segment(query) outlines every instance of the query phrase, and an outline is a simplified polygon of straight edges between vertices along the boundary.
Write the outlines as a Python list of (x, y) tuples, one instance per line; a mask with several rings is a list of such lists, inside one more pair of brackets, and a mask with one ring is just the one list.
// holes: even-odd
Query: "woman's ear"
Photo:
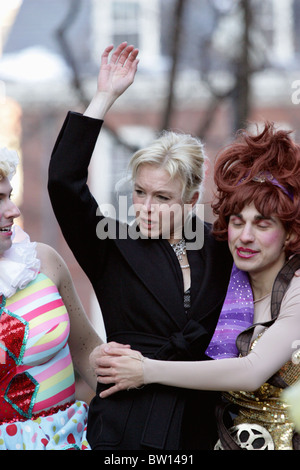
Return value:
[(296, 233), (292, 231), (293, 232), (290, 232), (288, 233), (286, 238), (286, 242), (294, 242), (296, 239)]
[(290, 245), (296, 240), (297, 236), (295, 232), (289, 232), (287, 235), (284, 243), (284, 247), (286, 251), (287, 251)]
[(189, 202), (189, 205), (190, 203), (193, 209), (194, 207), (198, 201), (199, 199), (199, 192), (197, 192), (199, 191), (195, 192), (192, 198)]

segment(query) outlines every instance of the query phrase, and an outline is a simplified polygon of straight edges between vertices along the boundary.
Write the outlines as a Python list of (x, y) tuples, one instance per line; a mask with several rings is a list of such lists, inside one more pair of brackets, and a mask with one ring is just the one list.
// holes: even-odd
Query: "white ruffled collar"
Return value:
[(37, 258), (36, 246), (36, 242), (31, 242), (29, 236), (18, 226), (14, 226), (13, 242), (11, 247), (0, 257), (0, 294), (2, 294), (6, 297), (10, 297), (19, 289), (25, 288), (27, 284), (36, 278), (40, 268), (40, 262)]

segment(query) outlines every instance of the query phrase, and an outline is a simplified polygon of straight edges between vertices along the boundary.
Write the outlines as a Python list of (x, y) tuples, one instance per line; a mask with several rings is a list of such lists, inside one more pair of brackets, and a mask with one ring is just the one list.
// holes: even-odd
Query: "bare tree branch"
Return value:
[(166, 102), (166, 106), (164, 112), (162, 123), (162, 129), (166, 129), (170, 127), (170, 120), (172, 112), (174, 97), (174, 89), (176, 80), (178, 61), (179, 52), (180, 48), (180, 40), (182, 32), (183, 24), (183, 17), (184, 7), (187, 0), (177, 0), (175, 8), (174, 19), (174, 24), (172, 40), (172, 44), (171, 57), (172, 61), (169, 82), (168, 96)]
[(252, 24), (251, 6), (248, 0), (240, 0), (240, 5), (243, 15), (243, 34), (241, 44), (241, 53), (236, 64), (236, 82), (235, 93), (233, 94), (234, 128), (234, 132), (244, 126), (250, 112), (250, 79), (252, 72), (250, 62), (250, 31)]
[(208, 107), (204, 121), (199, 127), (199, 131), (198, 135), (203, 139), (206, 133), (213, 122), (216, 112), (221, 104), (228, 98), (232, 100), (233, 126), (233, 132), (244, 126), (250, 113), (250, 98), (251, 90), (250, 81), (252, 75), (265, 67), (265, 63), (258, 66), (251, 65), (250, 57), (251, 49), (255, 47), (251, 42), (250, 32), (253, 25), (253, 7), (248, 0), (240, 0), (239, 6), (242, 10), (243, 22), (243, 31), (241, 43), (240, 55), (236, 57), (232, 63), (232, 67), (234, 71), (235, 81), (233, 87), (221, 94), (214, 90), (208, 77), (203, 76), (202, 78), (206, 85), (209, 89), (212, 96), (211, 102)]
[(214, 120), (215, 115), (218, 109), (223, 102), (227, 99), (231, 97), (235, 88), (234, 86), (227, 91), (222, 94), (214, 93), (209, 106), (207, 110), (206, 109), (205, 117), (204, 121), (200, 124), (197, 135), (200, 137), (198, 138), (204, 139), (206, 134), (208, 131)]
[[(77, 65), (73, 50), (66, 37), (68, 31), (72, 26), (76, 20), (80, 12), (81, 4), (82, 6), (81, 0), (69, 0), (69, 7), (66, 16), (56, 31), (56, 36), (62, 52), (62, 55), (72, 71), (72, 85), (76, 92), (83, 107), (87, 107), (89, 103), (89, 99), (86, 95)], [(106, 123), (104, 125), (106, 129), (118, 144), (123, 146), (131, 152), (137, 151), (136, 147), (129, 144), (120, 137), (114, 129)]]
[(70, 67), (72, 71), (72, 85), (75, 89), (79, 96), (81, 102), (87, 107), (88, 100), (83, 89), (81, 82), (76, 60), (73, 53), (72, 49), (69, 44), (66, 37), (67, 32), (76, 20), (77, 17), (80, 11), (81, 4), (81, 0), (70, 0), (68, 10), (66, 16), (60, 26), (57, 28), (56, 33), (57, 39), (62, 51), (62, 54), (67, 63)]

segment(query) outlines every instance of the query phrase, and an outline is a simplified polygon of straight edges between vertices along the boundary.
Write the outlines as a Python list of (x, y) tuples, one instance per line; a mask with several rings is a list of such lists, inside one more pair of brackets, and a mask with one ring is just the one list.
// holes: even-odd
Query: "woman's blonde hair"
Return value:
[(0, 148), (0, 180), (4, 179), (5, 178), (11, 179), (14, 175), (16, 173), (16, 169), (19, 162), (19, 160), (17, 152), (13, 150), (10, 150), (6, 148)]
[(172, 179), (177, 177), (181, 180), (183, 188), (182, 195), (183, 202), (189, 202), (193, 197), (196, 192), (201, 192), (201, 186), (204, 176), (204, 162), (206, 159), (203, 143), (198, 139), (188, 134), (178, 133), (171, 131), (164, 131), (158, 139), (148, 146), (135, 152), (130, 161), (129, 166), (131, 173), (132, 180), (134, 181), (139, 167), (144, 164), (154, 165), (167, 171)]

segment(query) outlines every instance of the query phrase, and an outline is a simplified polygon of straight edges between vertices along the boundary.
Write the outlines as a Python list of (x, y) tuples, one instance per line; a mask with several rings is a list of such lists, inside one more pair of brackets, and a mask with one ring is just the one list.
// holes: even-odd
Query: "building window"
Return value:
[(151, 62), (151, 68), (157, 62), (157, 58), (160, 57), (160, 29), (161, 25), (160, 4), (160, 0), (105, 0), (103, 3), (98, 0), (92, 0), (92, 16), (91, 16), (93, 35), (92, 47), (94, 56), (97, 64), (105, 47), (109, 44), (114, 44), (115, 46), (124, 41), (132, 44), (140, 50), (140, 57), (143, 57), (143, 64), (145, 64), (147, 59)]
[(140, 43), (139, 39), (140, 33), (140, 14), (141, 12), (140, 3), (136, 1), (123, 1), (119, 0), (112, 3), (112, 10), (113, 32), (113, 44), (119, 44), (120, 42), (127, 41), (129, 45), (134, 43), (135, 47), (140, 47)]

